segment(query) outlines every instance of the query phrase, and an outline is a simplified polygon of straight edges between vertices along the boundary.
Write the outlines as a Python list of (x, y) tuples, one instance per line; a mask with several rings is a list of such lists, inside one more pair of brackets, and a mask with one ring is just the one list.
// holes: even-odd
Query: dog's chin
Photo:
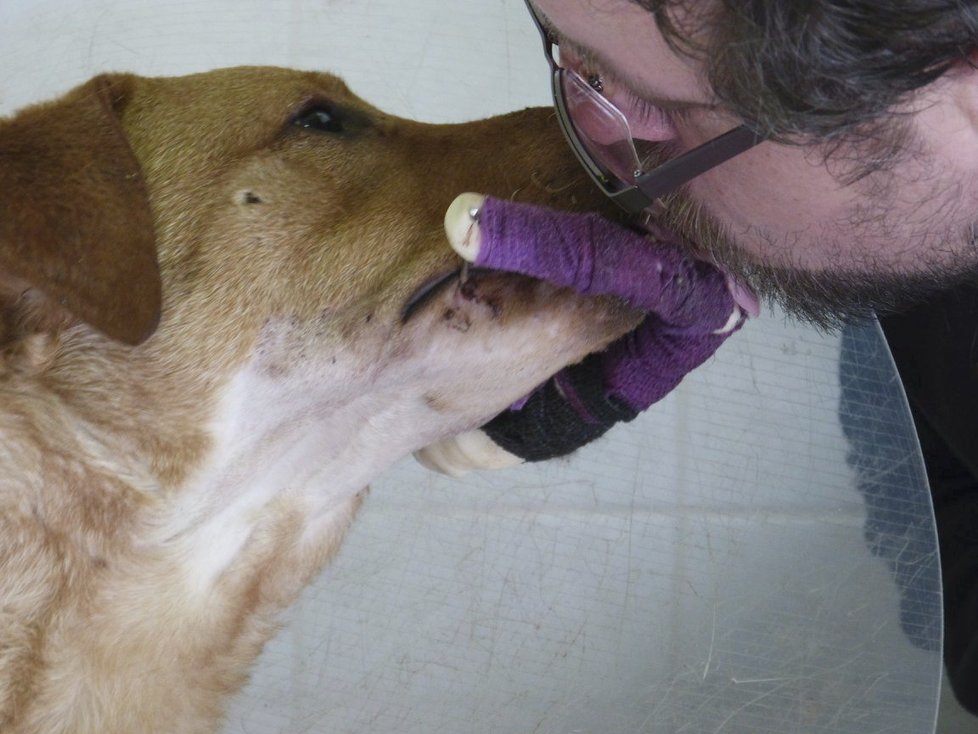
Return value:
[(499, 468), (520, 462), (475, 430), (566, 366), (575, 363), (636, 327), (644, 316), (616, 298), (585, 296), (530, 277), (479, 269), (462, 278), (459, 273), (443, 273), (430, 279), (406, 302), (403, 323), (411, 341), (423, 342), (428, 368), (435, 372), (450, 354), (452, 369), (426, 392), (426, 403), (438, 417), (426, 416), (425, 425), (438, 428), (436, 433), (423, 437), (414, 453), (424, 466), (455, 476), (473, 469)]
[(531, 391), (567, 365), (575, 363), (635, 328), (645, 316), (614, 297), (581, 296), (572, 290), (520, 275), (480, 269), (463, 274), (451, 273), (432, 278), (408, 300), (403, 310), (402, 334), (411, 351), (424, 362), (424, 368), (431, 377), (444, 368), (444, 379), (434, 377), (429, 392), (441, 396), (435, 403), (444, 407), (443, 415), (484, 421)]

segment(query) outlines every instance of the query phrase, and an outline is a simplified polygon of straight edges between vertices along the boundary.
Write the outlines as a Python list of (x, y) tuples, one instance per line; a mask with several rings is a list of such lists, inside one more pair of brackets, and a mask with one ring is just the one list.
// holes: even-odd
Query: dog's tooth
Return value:
[(437, 442), (415, 452), (414, 457), (423, 466), (431, 470), (454, 477), (461, 477), (473, 470), (501, 469), (523, 464), (524, 460), (500, 447), (481, 430), (476, 429)]
[(463, 193), (456, 197), (446, 212), (444, 221), (446, 234), (450, 244), (459, 256), (468, 262), (476, 262), (481, 246), (480, 230), (478, 220), (478, 214), (486, 197), (480, 194), (472, 193)]

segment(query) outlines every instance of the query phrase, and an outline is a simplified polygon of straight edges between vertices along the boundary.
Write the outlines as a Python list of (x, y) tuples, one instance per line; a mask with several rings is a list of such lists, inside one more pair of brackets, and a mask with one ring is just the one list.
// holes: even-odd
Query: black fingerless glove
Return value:
[(569, 454), (606, 433), (615, 423), (632, 421), (639, 414), (620, 400), (607, 394), (602, 373), (600, 355), (594, 354), (577, 364), (564, 369), (533, 393), (521, 408), (506, 410), (481, 428), (501, 448), (527, 461), (541, 461)]

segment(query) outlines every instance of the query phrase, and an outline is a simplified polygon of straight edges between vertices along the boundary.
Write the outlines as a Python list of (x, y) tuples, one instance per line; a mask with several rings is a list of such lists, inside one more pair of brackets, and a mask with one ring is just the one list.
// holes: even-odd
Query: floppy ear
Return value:
[(160, 321), (161, 287), (151, 210), (140, 166), (123, 132), (119, 115), (128, 98), (133, 81), (130, 77), (101, 75), (56, 101), (29, 108), (0, 123), (0, 279), (22, 283), (41, 292), (54, 306), (120, 342), (136, 345), (151, 335)]

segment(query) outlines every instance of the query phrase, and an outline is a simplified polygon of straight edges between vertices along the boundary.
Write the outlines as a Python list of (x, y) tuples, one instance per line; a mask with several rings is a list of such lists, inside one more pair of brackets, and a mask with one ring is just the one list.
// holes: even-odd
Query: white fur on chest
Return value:
[(430, 423), (431, 411), (408, 385), (382, 387), (365, 371), (333, 365), (326, 388), (324, 374), (316, 385), (305, 379), (275, 377), (251, 365), (227, 383), (211, 426), (215, 447), (208, 462), (180, 493), (161, 531), (160, 539), (181, 554), (190, 586), (205, 593), (239, 554), (265, 516), (284, 502), (300, 511), (306, 522), (305, 534), (314, 539), (321, 525), (330, 523), (331, 513), (363, 490), (375, 476), (413, 449), (419, 435), (415, 427)]

